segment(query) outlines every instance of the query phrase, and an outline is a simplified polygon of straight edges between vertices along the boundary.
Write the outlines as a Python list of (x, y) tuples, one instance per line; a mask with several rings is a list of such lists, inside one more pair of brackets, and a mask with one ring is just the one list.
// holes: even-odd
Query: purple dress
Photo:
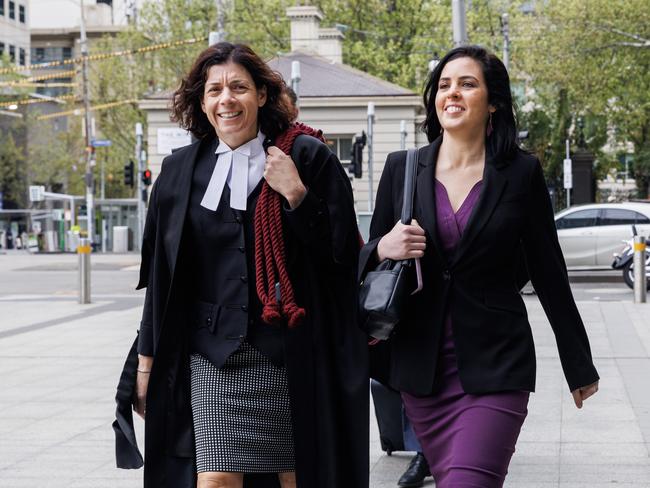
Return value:
[[(512, 391), (478, 395), (465, 394), (462, 388), (457, 367), (451, 317), (448, 313), (444, 326), (444, 338), (435, 378), (435, 392), (422, 398), (402, 392), (405, 409), (419, 440), (438, 488), (498, 488), (502, 487), (521, 427), (526, 416), (529, 393), (522, 391)], [(445, 253), (449, 255), (458, 243), (480, 194), (482, 182), (478, 182), (471, 190), (459, 209), (454, 213), (444, 185), (435, 180), (437, 231)]]

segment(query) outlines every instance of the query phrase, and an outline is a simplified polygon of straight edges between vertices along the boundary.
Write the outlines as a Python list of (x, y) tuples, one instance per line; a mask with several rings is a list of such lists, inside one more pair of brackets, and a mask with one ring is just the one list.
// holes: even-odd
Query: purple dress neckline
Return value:
[(468, 222), (476, 203), (479, 199), (483, 181), (481, 180), (475, 183), (457, 210), (454, 212), (449, 198), (447, 190), (443, 183), (435, 178), (435, 199), (438, 236), (445, 252), (448, 253), (458, 244)]

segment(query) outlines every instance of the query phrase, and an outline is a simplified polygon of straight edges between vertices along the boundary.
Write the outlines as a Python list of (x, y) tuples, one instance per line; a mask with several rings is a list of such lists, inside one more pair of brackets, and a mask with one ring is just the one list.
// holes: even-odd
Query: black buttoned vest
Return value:
[(278, 366), (283, 364), (282, 326), (267, 325), (260, 320), (261, 305), (255, 290), (254, 249), (254, 211), (261, 188), (261, 182), (248, 198), (246, 211), (233, 210), (230, 206), (230, 188), (225, 185), (217, 211), (212, 211), (199, 206), (208, 182), (204, 175), (213, 165), (205, 165), (198, 161), (183, 236), (183, 261), (189, 264), (185, 276), (187, 287), (187, 315), (190, 337), (190, 351), (203, 355), (219, 368), (245, 339)]

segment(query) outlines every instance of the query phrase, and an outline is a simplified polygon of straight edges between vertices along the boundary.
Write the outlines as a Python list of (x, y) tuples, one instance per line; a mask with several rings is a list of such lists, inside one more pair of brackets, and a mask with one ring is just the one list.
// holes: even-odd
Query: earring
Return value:
[(489, 120), (486, 132), (488, 138), (493, 132), (492, 115), (492, 112), (490, 112), (489, 115)]

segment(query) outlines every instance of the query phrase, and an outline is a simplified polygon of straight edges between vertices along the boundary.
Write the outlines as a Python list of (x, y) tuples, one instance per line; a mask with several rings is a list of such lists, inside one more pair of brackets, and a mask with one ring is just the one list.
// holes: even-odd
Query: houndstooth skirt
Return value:
[(286, 368), (276, 366), (247, 342), (243, 342), (239, 349), (231, 355), (221, 368), (217, 368), (206, 358), (197, 354), (190, 355), (191, 381), (191, 403), (194, 424), (197, 472), (277, 473), (295, 471), (295, 459)]

